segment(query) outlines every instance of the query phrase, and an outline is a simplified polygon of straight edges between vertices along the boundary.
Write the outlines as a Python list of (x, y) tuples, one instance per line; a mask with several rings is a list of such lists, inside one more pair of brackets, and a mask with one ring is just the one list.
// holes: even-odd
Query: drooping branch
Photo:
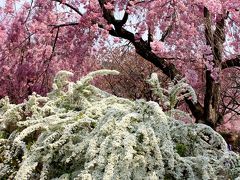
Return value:
[(52, 56), (55, 50), (57, 42), (59, 35), (60, 28), (58, 26), (57, 30), (56, 35), (54, 39), (54, 41), (52, 47), (52, 52), (51, 56)]
[(30, 16), (32, 9), (33, 4), (33, 0), (31, 0), (30, 6), (30, 10), (29, 8), (27, 16), (24, 22), (24, 24), (27, 22)]
[(51, 0), (53, 1), (60, 2), (58, 3), (63, 4), (71, 9), (81, 16), (83, 16), (83, 14), (78, 10), (79, 9), (67, 3), (63, 3), (62, 0)]

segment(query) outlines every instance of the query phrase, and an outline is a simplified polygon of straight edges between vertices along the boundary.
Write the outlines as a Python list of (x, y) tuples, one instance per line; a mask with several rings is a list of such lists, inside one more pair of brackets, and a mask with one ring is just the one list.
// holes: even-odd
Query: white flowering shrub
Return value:
[(169, 85), (167, 89), (162, 87), (159, 81), (158, 76), (156, 73), (152, 73), (151, 77), (146, 81), (152, 86), (152, 88), (153, 94), (157, 96), (159, 101), (159, 103), (165, 111), (165, 112), (168, 117), (168, 119), (173, 119), (181, 117), (187, 118), (190, 122), (193, 120), (188, 113), (184, 112), (179, 109), (174, 109), (177, 104), (177, 103), (185, 99), (185, 98), (192, 99), (193, 103), (197, 103), (197, 96), (193, 88), (187, 83), (185, 78), (178, 80), (181, 77), (176, 76), (173, 81), (169, 83)]
[(134, 179), (138, 180), (143, 179), (169, 179), (229, 179), (240, 178), (240, 163), (239, 156), (233, 152), (228, 151), (227, 146), (223, 138), (209, 127), (201, 124), (186, 124), (168, 117), (156, 102), (147, 102), (143, 100), (131, 101), (127, 99), (117, 97), (102, 91), (89, 83), (95, 75), (119, 74), (115, 71), (101, 70), (90, 74), (75, 83), (67, 81), (72, 74), (66, 71), (59, 72), (54, 80), (53, 91), (46, 97), (42, 97), (36, 94), (31, 95), (28, 101), (21, 104), (10, 104), (7, 98), (1, 100), (0, 105), (0, 179), (32, 180), (41, 179), (76, 179), (87, 180)]

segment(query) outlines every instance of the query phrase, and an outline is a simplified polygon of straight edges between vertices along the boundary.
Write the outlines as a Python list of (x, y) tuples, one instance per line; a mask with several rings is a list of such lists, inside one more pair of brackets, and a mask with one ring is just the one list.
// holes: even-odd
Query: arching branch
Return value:
[(78, 10), (79, 9), (67, 3), (62, 3), (62, 1), (60, 0), (51, 0), (53, 1), (60, 2), (58, 3), (63, 4), (71, 9), (81, 16), (83, 16), (83, 14)]

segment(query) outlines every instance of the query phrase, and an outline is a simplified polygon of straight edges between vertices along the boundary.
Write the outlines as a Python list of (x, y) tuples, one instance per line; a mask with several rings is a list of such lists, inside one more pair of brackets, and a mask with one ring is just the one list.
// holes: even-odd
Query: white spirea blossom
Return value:
[[(143, 179), (217, 179), (229, 179), (240, 178), (240, 160), (237, 154), (228, 151), (226, 143), (220, 135), (204, 124), (185, 124), (174, 119), (175, 115), (182, 115), (181, 111), (172, 108), (165, 114), (157, 102), (141, 100), (133, 101), (111, 95), (91, 85), (90, 81), (97, 75), (118, 74), (118, 71), (106, 70), (101, 70), (91, 73), (75, 83), (67, 81), (73, 74), (66, 71), (60, 71), (55, 77), (52, 91), (45, 97), (35, 94), (31, 95), (28, 101), (18, 105), (10, 104), (7, 98), (0, 101), (0, 131), (1, 135), (0, 144), (0, 179), (14, 179), (18, 180), (41, 179), (87, 180), (134, 179), (138, 180)], [(186, 97), (190, 97), (195, 101), (192, 90), (184, 81), (179, 81), (180, 84), (172, 84), (168, 90), (161, 88), (155, 73), (149, 82), (154, 86), (153, 90), (161, 99), (166, 106), (172, 106), (179, 100)], [(186, 90), (187, 94), (183, 94)]]
[(152, 73), (151, 77), (146, 81), (152, 86), (152, 90), (155, 96), (156, 95), (159, 99), (159, 103), (162, 107), (166, 109), (170, 109), (167, 114), (168, 118), (171, 119), (179, 118), (179, 115), (184, 117), (188, 119), (192, 122), (192, 119), (187, 113), (180, 110), (175, 111), (177, 110), (174, 109), (177, 103), (185, 99), (186, 98), (191, 99), (195, 104), (197, 101), (197, 96), (194, 90), (190, 85), (186, 83), (186, 79), (182, 78), (181, 80), (178, 80), (179, 76), (176, 76), (174, 80), (170, 82), (168, 88), (162, 88), (158, 78), (158, 75), (156, 73)]

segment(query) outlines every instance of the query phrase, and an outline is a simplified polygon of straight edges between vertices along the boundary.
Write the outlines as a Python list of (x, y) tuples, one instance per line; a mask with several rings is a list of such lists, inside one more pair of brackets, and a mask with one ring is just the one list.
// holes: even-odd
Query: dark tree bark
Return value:
[[(166, 58), (158, 56), (154, 53), (151, 50), (149, 39), (145, 42), (143, 39), (137, 40), (134, 38), (134, 34), (124, 29), (123, 25), (127, 22), (128, 16), (129, 15), (125, 12), (122, 20), (116, 20), (112, 12), (104, 8), (104, 4), (108, 0), (99, 0), (99, 3), (102, 9), (103, 16), (109, 24), (113, 24), (115, 27), (108, 32), (113, 36), (120, 37), (124, 39), (128, 40), (133, 44), (135, 48), (137, 53), (145, 59), (153, 64), (160, 69), (166, 75), (172, 80), (177, 75), (182, 76), (180, 72), (173, 63), (170, 63)], [(200, 102), (194, 103), (191, 100), (185, 99), (186, 104), (187, 104), (192, 114), (195, 118), (197, 123), (204, 123), (210, 126), (214, 129), (216, 129), (217, 125), (222, 121), (223, 117), (219, 110), (220, 98), (221, 87), (219, 82), (213, 79), (211, 75), (211, 71), (206, 68), (205, 70), (206, 74), (205, 73), (206, 82), (205, 87), (206, 87), (204, 101), (204, 103), (202, 106)], [(214, 25), (216, 26), (215, 31), (212, 31), (213, 27), (211, 20), (211, 16), (209, 11), (205, 6), (203, 11), (205, 29), (206, 45), (210, 46), (212, 50), (213, 60), (214, 64), (214, 68), (221, 70), (226, 68), (240, 65), (239, 57), (223, 62), (222, 57), (223, 48), (223, 44), (225, 41), (225, 35), (224, 30), (226, 17), (221, 17), (219, 21)], [(161, 41), (164, 41), (167, 36), (171, 33), (173, 27), (170, 25), (166, 32), (163, 35)], [(148, 35), (151, 37), (151, 34)]]

